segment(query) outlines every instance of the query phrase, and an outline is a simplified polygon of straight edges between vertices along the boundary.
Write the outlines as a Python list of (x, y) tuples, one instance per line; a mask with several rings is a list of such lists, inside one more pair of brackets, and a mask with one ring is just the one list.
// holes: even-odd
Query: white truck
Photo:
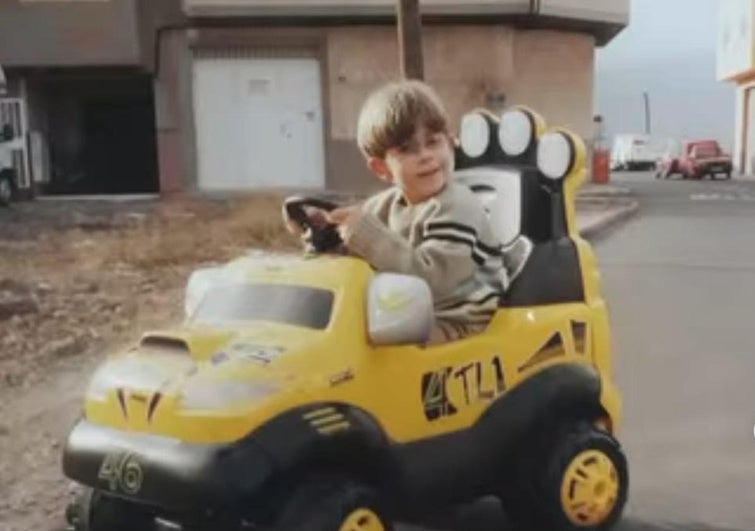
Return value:
[[(7, 205), (14, 195), (17, 181), (13, 158), (13, 152), (11, 148), (11, 142), (15, 140), (15, 132), (12, 124), (5, 122), (2, 116), (0, 116), (0, 206)], [(6, 81), (2, 66), (0, 66), (0, 96), (4, 95), (6, 91)]]
[(648, 135), (634, 134), (624, 134), (615, 136), (611, 154), (611, 170), (650, 170), (654, 169), (658, 160), (662, 158), (668, 147), (669, 139), (656, 139)]

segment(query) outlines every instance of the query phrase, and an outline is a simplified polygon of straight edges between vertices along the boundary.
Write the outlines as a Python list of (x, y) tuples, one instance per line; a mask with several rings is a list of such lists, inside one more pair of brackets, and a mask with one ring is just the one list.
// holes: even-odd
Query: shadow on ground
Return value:
[[(530, 531), (506, 524), (504, 515), (498, 502), (485, 500), (460, 510), (453, 516), (439, 518), (437, 522), (428, 523), (421, 527), (417, 526), (403, 525), (398, 526), (397, 531)], [(629, 517), (618, 524), (612, 531), (746, 531), (748, 530), (719, 527), (695, 523), (661, 522), (648, 522)]]

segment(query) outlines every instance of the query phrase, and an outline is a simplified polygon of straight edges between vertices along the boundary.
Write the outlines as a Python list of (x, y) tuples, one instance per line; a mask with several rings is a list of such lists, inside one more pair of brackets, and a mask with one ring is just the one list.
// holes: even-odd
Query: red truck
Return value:
[(731, 178), (732, 162), (730, 155), (723, 151), (716, 140), (701, 140), (684, 143), (681, 155), (667, 154), (657, 162), (655, 174), (656, 178), (667, 178), (676, 173), (681, 174), (683, 179), (701, 179), (707, 175), (714, 179), (719, 175), (723, 175), (727, 179)]

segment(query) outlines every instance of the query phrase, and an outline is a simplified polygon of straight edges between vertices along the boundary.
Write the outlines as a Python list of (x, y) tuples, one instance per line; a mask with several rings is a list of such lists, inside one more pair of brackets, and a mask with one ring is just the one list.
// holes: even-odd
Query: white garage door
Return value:
[(324, 158), (320, 71), (317, 59), (279, 58), (259, 58), (237, 55), (233, 57), (199, 56), (194, 59), (194, 108), (198, 156), (199, 188), (203, 190), (237, 190), (264, 187), (324, 187)]

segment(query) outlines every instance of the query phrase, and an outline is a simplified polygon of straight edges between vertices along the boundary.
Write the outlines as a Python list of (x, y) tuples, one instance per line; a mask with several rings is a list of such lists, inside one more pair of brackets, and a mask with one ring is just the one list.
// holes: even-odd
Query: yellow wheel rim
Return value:
[(377, 514), (371, 510), (364, 508), (359, 508), (361, 509), (354, 510), (344, 521), (340, 527), (339, 531), (385, 531), (385, 527)]
[(599, 525), (605, 522), (610, 516), (618, 501), (620, 488), (618, 473), (616, 467), (610, 458), (603, 452), (596, 450), (589, 450), (581, 453), (574, 458), (568, 467), (564, 476), (561, 488), (562, 507), (567, 517), (574, 525), (587, 527)]

